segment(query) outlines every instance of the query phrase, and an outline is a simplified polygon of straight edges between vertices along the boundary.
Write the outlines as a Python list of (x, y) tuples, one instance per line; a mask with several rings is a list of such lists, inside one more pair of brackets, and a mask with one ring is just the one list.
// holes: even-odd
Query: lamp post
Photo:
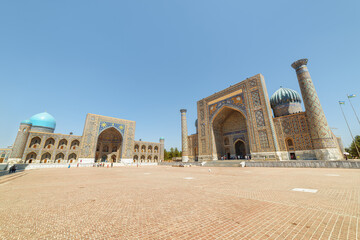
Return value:
[(343, 105), (346, 103), (342, 101), (339, 101), (339, 105), (344, 118), (348, 128), (351, 136), (353, 140), (356, 150), (358, 154), (359, 157), (360, 155), (359, 150), (358, 148), (355, 140), (352, 133), (347, 120), (345, 116), (344, 112), (341, 105)]

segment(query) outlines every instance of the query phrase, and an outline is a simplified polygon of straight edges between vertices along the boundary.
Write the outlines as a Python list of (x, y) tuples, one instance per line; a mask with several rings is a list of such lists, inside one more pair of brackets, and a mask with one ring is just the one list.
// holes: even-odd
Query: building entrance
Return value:
[[(107, 129), (102, 132), (101, 133), (98, 138), (97, 147), (95, 155), (95, 161), (98, 162), (107, 162), (105, 161), (112, 162), (118, 162), (116, 161), (120, 160), (122, 143), (122, 136), (120, 132), (116, 129), (112, 127)], [(99, 159), (100, 155), (102, 157)]]
[(238, 110), (225, 106), (215, 115), (212, 121), (213, 141), (213, 147), (212, 149), (214, 158), (221, 159), (237, 159), (240, 155), (243, 159), (249, 152), (249, 146), (247, 142), (248, 137), (247, 134), (247, 126), (246, 119), (243, 113)]
[(246, 154), (245, 145), (243, 141), (240, 140), (236, 142), (235, 145), (235, 149), (237, 158), (244, 159)]

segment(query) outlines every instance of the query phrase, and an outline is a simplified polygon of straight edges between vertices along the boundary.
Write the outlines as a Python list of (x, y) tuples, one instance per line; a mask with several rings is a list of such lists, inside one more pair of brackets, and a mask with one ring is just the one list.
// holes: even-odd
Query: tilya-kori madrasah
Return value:
[(256, 75), (216, 93), (197, 102), (196, 134), (188, 136), (186, 117), (186, 109), (181, 109), (182, 143), (182, 161), (203, 161), (223, 159), (237, 159), (242, 158), (278, 160), (343, 160), (343, 153), (341, 139), (336, 137), (332, 132), (329, 126), (307, 67), (308, 59), (301, 59), (290, 65), (295, 69), (302, 95), (305, 111), (302, 110), (301, 97), (296, 91), (282, 87), (273, 94), (269, 100), (264, 78), (261, 74)]
[[(341, 139), (336, 137), (332, 132), (329, 126), (307, 67), (308, 59), (302, 59), (291, 64), (296, 72), (302, 95), (305, 111), (302, 110), (301, 97), (296, 91), (285, 88), (281, 88), (275, 92), (269, 100), (264, 78), (261, 74), (256, 75), (216, 93), (197, 102), (196, 134), (188, 136), (187, 129), (186, 110), (181, 108), (182, 156), (182, 161), (208, 161), (222, 159), (234, 159), (243, 158), (267, 160), (339, 160), (343, 159)], [(135, 141), (135, 121), (131, 121), (92, 114), (87, 115), (82, 136), (60, 134), (54, 133), (56, 123), (54, 118), (48, 113), (40, 113), (21, 123), (13, 147), (6, 149), (0, 149), (0, 162), (23, 163), (76, 163), (111, 162), (119, 163), (146, 162), (158, 162), (164, 160), (164, 139), (160, 138), (160, 143)]]
[(140, 141), (135, 141), (135, 121), (121, 119), (91, 114), (87, 114), (82, 137), (71, 134), (64, 134), (54, 133), (56, 125), (56, 119), (46, 112), (34, 115), (30, 119), (21, 122), (15, 141), (12, 147), (7, 149), (0, 149), (0, 162), (19, 163), (27, 163), (31, 164), (38, 163), (92, 163), (96, 162), (121, 163), (155, 163), (163, 160), (164, 156), (164, 138), (160, 138), (159, 143)]

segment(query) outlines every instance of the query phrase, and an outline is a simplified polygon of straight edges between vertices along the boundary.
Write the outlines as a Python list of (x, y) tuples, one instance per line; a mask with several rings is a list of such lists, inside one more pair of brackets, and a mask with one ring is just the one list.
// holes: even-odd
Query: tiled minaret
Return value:
[(336, 140), (333, 136), (329, 126), (313, 83), (307, 67), (308, 59), (301, 59), (296, 61), (291, 65), (296, 71), (299, 84), (301, 91), (302, 96), (306, 111), (306, 115), (316, 157), (319, 160), (338, 160), (342, 159), (342, 155), (337, 147)]
[(163, 137), (161, 137), (160, 140), (160, 161), (164, 161), (164, 148), (165, 150), (164, 145), (164, 141), (165, 141)]
[(21, 123), (15, 140), (11, 154), (8, 162), (11, 163), (20, 163), (21, 160), (25, 149), (31, 127), (31, 123), (25, 121)]
[(187, 162), (189, 161), (188, 152), (188, 138), (187, 123), (186, 114), (187, 110), (186, 109), (182, 109), (180, 110), (181, 114), (181, 124), (182, 142), (182, 162)]

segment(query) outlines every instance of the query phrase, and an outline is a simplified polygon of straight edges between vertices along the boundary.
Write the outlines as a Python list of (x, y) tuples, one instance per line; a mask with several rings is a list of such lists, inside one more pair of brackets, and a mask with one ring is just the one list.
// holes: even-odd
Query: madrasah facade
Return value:
[[(307, 66), (308, 59), (300, 59), (291, 65), (296, 72), (297, 77), (301, 91), (302, 99), (299, 94), (294, 90), (280, 87), (269, 99), (264, 78), (261, 74), (256, 75), (198, 101), (197, 108), (196, 133), (188, 136), (187, 130), (186, 109), (181, 109), (182, 151), (182, 161), (204, 161), (224, 159), (250, 159), (273, 160), (343, 160), (343, 150), (341, 139), (334, 135), (329, 126)], [(303, 99), (305, 111), (303, 111), (301, 103)]]
[(164, 160), (164, 138), (160, 138), (159, 142), (134, 141), (136, 121), (132, 121), (110, 117), (87, 113), (82, 137), (71, 134), (66, 134), (54, 133), (56, 125), (56, 119), (46, 112), (34, 115), (29, 119), (21, 122), (18, 131), (14, 144), (11, 148), (4, 149), (0, 149), (0, 162), (33, 164), (40, 163), (94, 163), (98, 162), (119, 163), (129, 164), (130, 163), (156, 163)]

